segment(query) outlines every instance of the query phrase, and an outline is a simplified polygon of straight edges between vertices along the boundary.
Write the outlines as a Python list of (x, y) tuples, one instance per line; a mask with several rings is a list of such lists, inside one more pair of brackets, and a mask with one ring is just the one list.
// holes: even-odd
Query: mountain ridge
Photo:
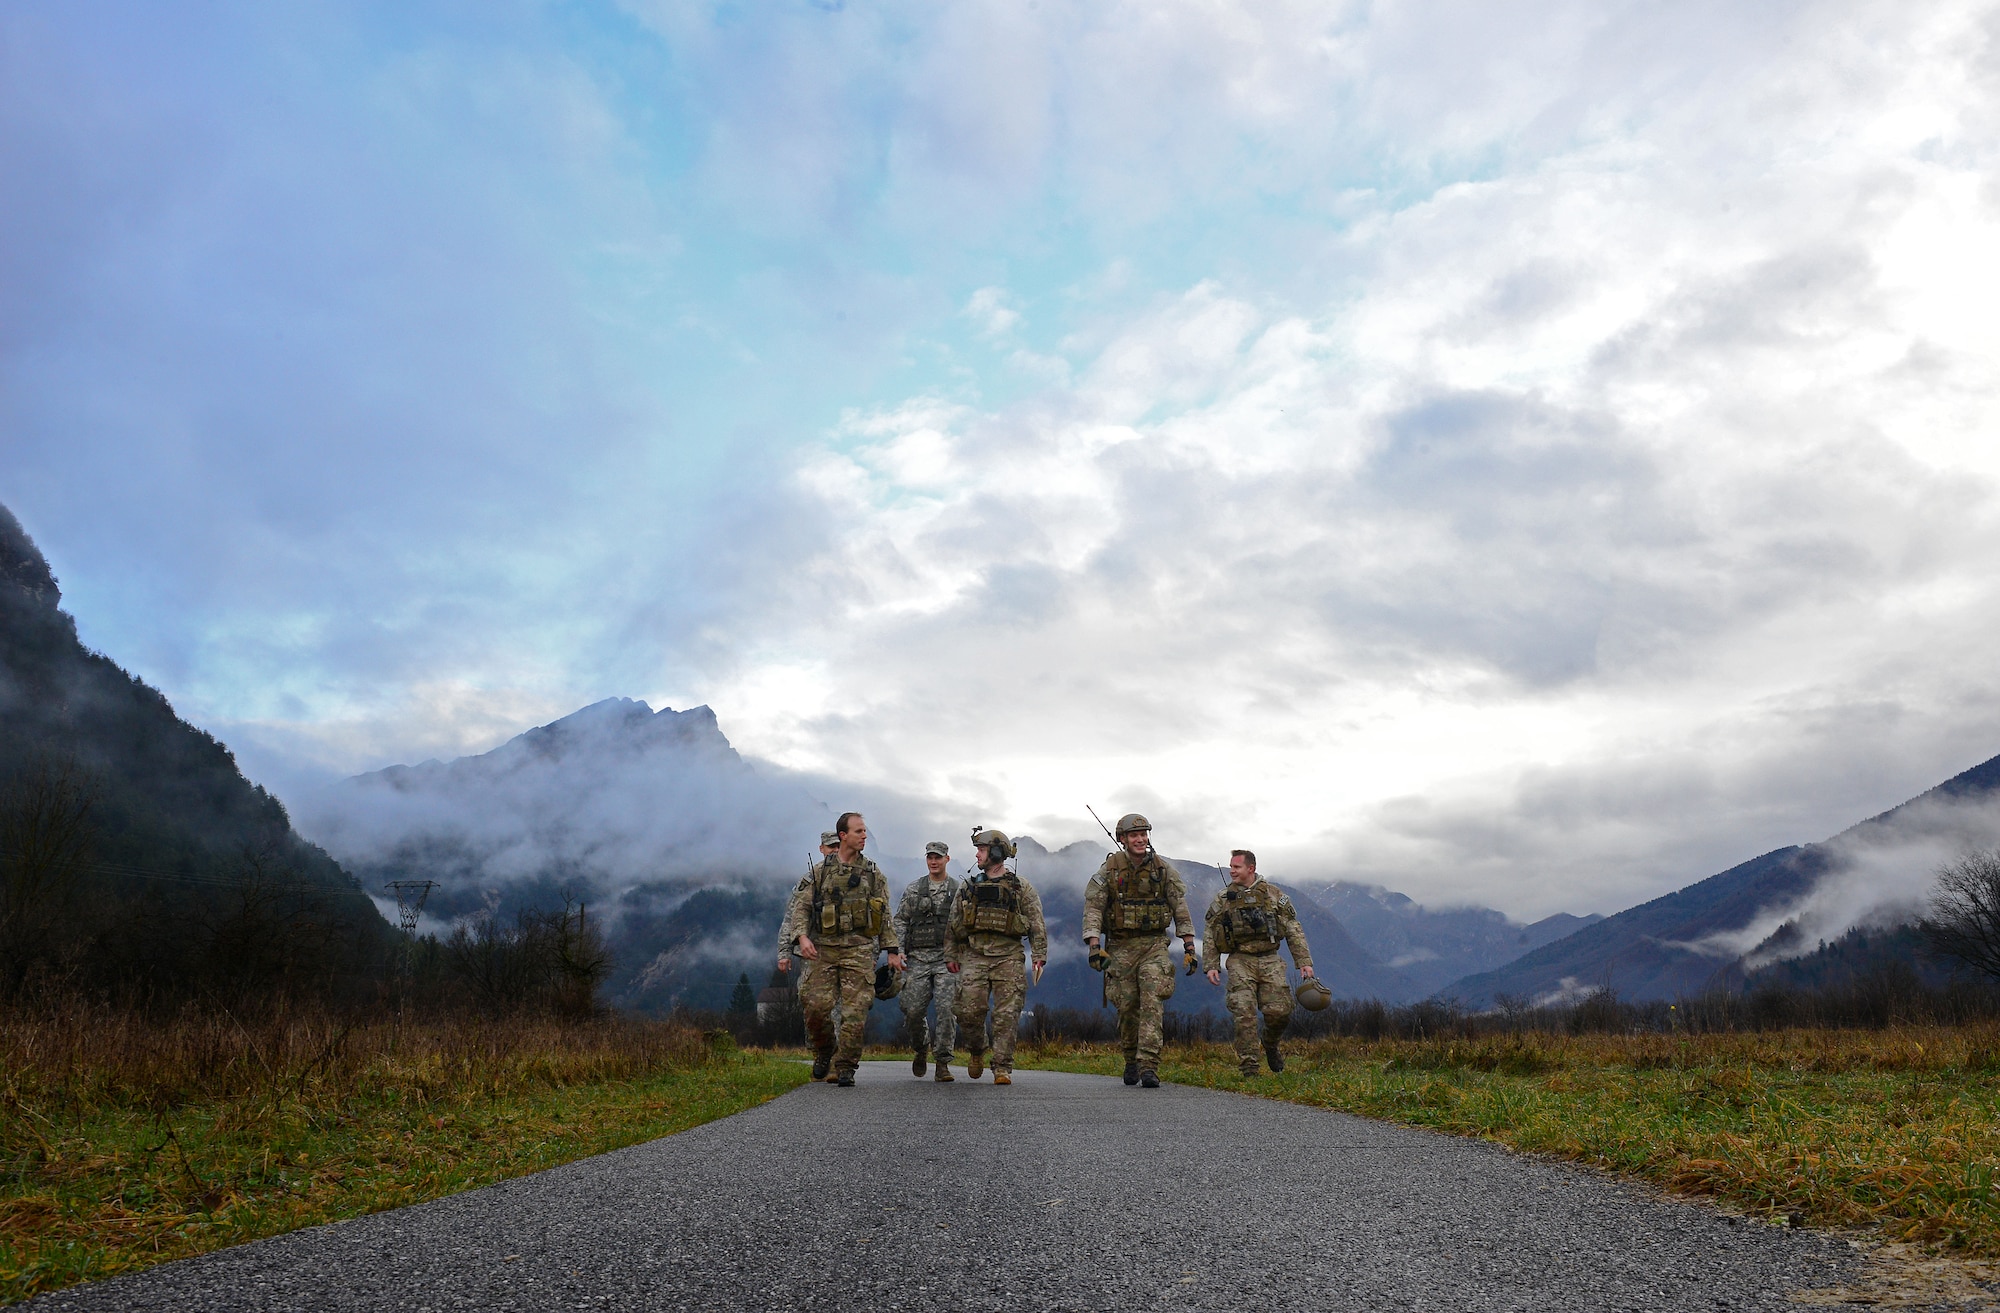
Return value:
[[(1665, 998), (1743, 982), (1744, 973), (1797, 953), (1777, 938), (1782, 929), (1801, 952), (1817, 937), (1823, 942), (1856, 926), (1907, 924), (1939, 859), (2000, 837), (2000, 756), (1992, 757), (1821, 842), (1781, 847), (1606, 918), (1497, 968), (1456, 980), (1444, 992), (1478, 1006), (1503, 994), (1537, 1000), (1571, 996), (1589, 988), (1608, 987), (1631, 999)], [(1844, 922), (1815, 921), (1815, 902), (1843, 902)]]
[(316, 974), (358, 983), (378, 964), (391, 932), (373, 903), (327, 853), (299, 836), (283, 803), (243, 775), (227, 745), (179, 717), (164, 694), (80, 642), (52, 569), (12, 511), (0, 506), (0, 782), (10, 791), (52, 781), (86, 801), (87, 853), (66, 910), (29, 941), (0, 947), (11, 973), (29, 956), (79, 982), (108, 989), (173, 994), (190, 990), (245, 989), (276, 980), (300, 990), (317, 990)]

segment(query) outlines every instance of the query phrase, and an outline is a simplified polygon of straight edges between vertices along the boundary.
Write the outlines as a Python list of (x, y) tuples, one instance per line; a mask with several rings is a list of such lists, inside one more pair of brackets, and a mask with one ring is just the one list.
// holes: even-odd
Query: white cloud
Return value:
[[(1993, 159), (1991, 88), (1969, 10), (1898, 21), (1856, 10), (1869, 45), (1833, 23), (1787, 27), (1780, 65), (1722, 64), (1691, 95), (1662, 82), (1635, 131), (1574, 105), (1569, 148), (1356, 223), (1328, 248), (1349, 271), (1346, 294), (1309, 308), (1209, 279), (1105, 334), (1068, 383), (990, 413), (919, 399), (853, 419), (808, 467), (833, 527), (781, 608), (839, 617), (815, 642), (815, 697), (790, 705), (721, 680), (706, 690), (752, 750), (937, 797), (974, 778), (1032, 827), (1070, 816), (1083, 837), (1082, 801), (1150, 794), (1171, 847), (1238, 842), (1424, 894), (1480, 896), (1524, 912), (1624, 903), (1780, 843), (1814, 838), (1998, 749), (1987, 643), (2000, 601), (1982, 566), (2000, 546), (1994, 493), (1997, 299), (1983, 294), (2000, 236), (1982, 178)], [(1492, 88), (1502, 100), (1531, 96), (1531, 78)]]
[(1011, 305), (1012, 299), (1004, 288), (989, 286), (977, 290), (968, 301), (965, 314), (977, 324), (982, 335), (992, 339), (1006, 335), (1021, 322), (1021, 313)]
[(610, 693), (713, 704), (741, 747), (910, 810), (959, 808), (1055, 840), (1091, 835), (1080, 804), (1153, 809), (1172, 852), (1248, 842), (1272, 862), (1529, 912), (1616, 906), (1781, 843), (1818, 837), (1992, 752), (2000, 319), (1993, 5), (1078, 3), (767, 7), (631, 0), (654, 48), (620, 24), (566, 47), (538, 10), (466, 10), (468, 28), (412, 26), (391, 48), (331, 17), (185, 27), (75, 7), (0, 18), (0, 171), (31, 183), (0, 197), (0, 473), (58, 562), (87, 630), (208, 723), (327, 769), (463, 751)]

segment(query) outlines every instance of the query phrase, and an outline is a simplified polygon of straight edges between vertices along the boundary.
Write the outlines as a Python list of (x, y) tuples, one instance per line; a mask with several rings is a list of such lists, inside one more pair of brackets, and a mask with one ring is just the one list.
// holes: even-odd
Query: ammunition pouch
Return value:
[(1236, 888), (1226, 889), (1222, 896), (1229, 906), (1217, 920), (1221, 932), (1217, 952), (1263, 955), (1276, 952), (1283, 940), (1283, 934), (1274, 908), (1267, 906), (1269, 895), (1258, 892), (1268, 887), (1260, 883), (1246, 891)]
[(1109, 934), (1122, 937), (1141, 935), (1164, 934), (1172, 922), (1174, 909), (1168, 900), (1166, 872), (1150, 859), (1137, 870), (1129, 868), (1112, 871), (1107, 881), (1103, 929)]
[(910, 950), (922, 951), (945, 947), (949, 938), (948, 899), (927, 893), (918, 896), (911, 902), (907, 936), (903, 948)]
[(821, 934), (878, 936), (886, 922), (886, 900), (875, 895), (873, 879), (864, 879), (862, 872), (828, 872), (823, 868), (815, 889), (813, 919)]
[(967, 882), (959, 894), (959, 927), (964, 934), (987, 933), (1016, 937), (1028, 935), (1031, 929), (1027, 917), (1020, 911), (1021, 895), (1018, 879), (1009, 874), (993, 880), (981, 874)]

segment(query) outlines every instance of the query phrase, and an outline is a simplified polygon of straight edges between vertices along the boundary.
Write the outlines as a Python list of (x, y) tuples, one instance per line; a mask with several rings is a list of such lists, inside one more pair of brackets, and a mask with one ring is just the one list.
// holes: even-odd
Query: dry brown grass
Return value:
[(310, 1011), (250, 1020), (191, 1013), (164, 1021), (75, 1004), (0, 1019), (0, 1302), (305, 1225), (419, 1201), (672, 1132), (771, 1098), (806, 1079), (799, 1065), (741, 1053), (684, 1025), (627, 1019), (565, 1024), (549, 1020), (349, 1020)]

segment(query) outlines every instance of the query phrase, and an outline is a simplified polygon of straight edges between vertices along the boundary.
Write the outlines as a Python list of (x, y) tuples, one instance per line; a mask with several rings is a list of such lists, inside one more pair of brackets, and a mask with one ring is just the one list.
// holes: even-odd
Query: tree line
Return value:
[(504, 917), (491, 908), (439, 935), (410, 939), (388, 926), (354, 881), (284, 827), (223, 850), (193, 846), (130, 860), (132, 846), (105, 843), (118, 815), (104, 806), (106, 781), (74, 757), (42, 750), (18, 755), (0, 774), (0, 1002), (81, 996), (127, 1007), (169, 1010), (192, 1003), (238, 1011), (305, 1002), (349, 1008), (370, 1006), (578, 1017), (594, 1013), (613, 961), (600, 927), (574, 898), (554, 910), (523, 909)]

